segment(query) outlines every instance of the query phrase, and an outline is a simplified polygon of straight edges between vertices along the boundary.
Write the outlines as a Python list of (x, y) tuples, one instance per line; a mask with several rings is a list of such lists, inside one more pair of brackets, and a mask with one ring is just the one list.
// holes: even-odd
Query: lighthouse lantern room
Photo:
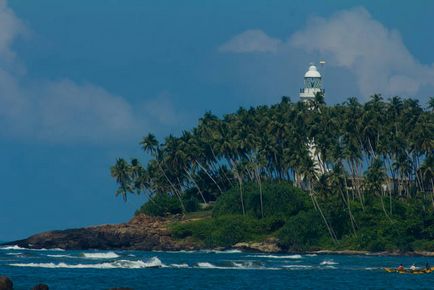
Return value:
[(322, 89), (322, 84), (321, 75), (317, 69), (318, 68), (314, 65), (312, 63), (309, 67), (308, 71), (305, 73), (304, 78), (304, 88), (300, 89), (300, 99), (303, 101), (307, 101), (312, 100), (315, 98), (315, 94), (320, 92), (324, 94), (324, 89)]

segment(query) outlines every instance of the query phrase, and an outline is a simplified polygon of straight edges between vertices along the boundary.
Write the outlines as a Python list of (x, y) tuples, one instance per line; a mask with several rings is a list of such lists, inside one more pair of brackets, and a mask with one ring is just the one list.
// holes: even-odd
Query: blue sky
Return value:
[(386, 97), (397, 95), (418, 98), (423, 105), (434, 92), (434, 39), (431, 22), (434, 17), (434, 1), (416, 1), (406, 5), (404, 1), (251, 1), (196, 1), (97, 0), (90, 1), (26, 0), (0, 1), (0, 170), (0, 240), (17, 239), (44, 230), (127, 221), (144, 200), (143, 196), (131, 197), (126, 204), (114, 196), (115, 185), (109, 174), (109, 167), (117, 157), (142, 156), (138, 144), (139, 138), (149, 132), (162, 136), (191, 128), (204, 111), (211, 110), (220, 115), (244, 106), (276, 103), (284, 94), (298, 101), (297, 93), (302, 84), (302, 77), (310, 61), (328, 60), (323, 72), (327, 103), (337, 103), (355, 95), (364, 101), (371, 93), (381, 93)]

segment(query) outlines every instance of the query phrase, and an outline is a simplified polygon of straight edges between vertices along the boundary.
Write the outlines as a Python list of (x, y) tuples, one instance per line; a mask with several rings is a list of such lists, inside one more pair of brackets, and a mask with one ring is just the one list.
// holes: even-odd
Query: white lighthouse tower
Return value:
[[(316, 66), (311, 63), (308, 70), (304, 76), (304, 88), (300, 89), (300, 99), (304, 102), (310, 102), (314, 100), (317, 93), (325, 93), (324, 89), (322, 89), (322, 80), (321, 75)], [(313, 162), (314, 167), (315, 175), (318, 179), (322, 175), (328, 172), (327, 165), (323, 161), (320, 153), (317, 149), (314, 138), (307, 143), (310, 158)], [(325, 60), (320, 62), (321, 65), (325, 64)], [(308, 106), (309, 109), (314, 109), (310, 106)], [(318, 114), (322, 113), (318, 109)]]
[[(316, 93), (324, 93), (324, 90), (322, 88), (322, 80), (321, 75), (317, 68), (313, 63), (309, 67), (308, 71), (305, 73), (304, 78), (304, 88), (300, 89), (300, 99), (305, 102), (307, 101), (314, 100)], [(321, 63), (326, 63), (322, 61)]]

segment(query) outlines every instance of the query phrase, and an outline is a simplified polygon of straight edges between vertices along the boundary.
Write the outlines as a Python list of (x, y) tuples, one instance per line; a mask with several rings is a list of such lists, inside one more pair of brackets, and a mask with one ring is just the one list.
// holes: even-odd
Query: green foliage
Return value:
[[(181, 214), (183, 210), (177, 197), (175, 196), (170, 196), (166, 194), (160, 194), (154, 196), (147, 201), (141, 208), (136, 211), (136, 215), (141, 213), (152, 216), (165, 216), (175, 214)], [(198, 210), (199, 206), (199, 202), (195, 197), (191, 196), (192, 197), (184, 197), (183, 201), (185, 208), (186, 212), (193, 212)]]
[(185, 223), (178, 223), (172, 226), (171, 233), (176, 238), (184, 238), (191, 237), (204, 243), (208, 247), (229, 247), (238, 242), (254, 240), (270, 232), (273, 228), (272, 223), (265, 222), (251, 217), (239, 215), (227, 215), (210, 219), (196, 221)]
[[(403, 252), (417, 250), (429, 250), (434, 248), (432, 228), (434, 224), (433, 210), (429, 208), (424, 208), (424, 204), (417, 201), (407, 200), (393, 200), (392, 205), (392, 214), (388, 213), (387, 216), (383, 211), (380, 198), (371, 198), (364, 211), (355, 205), (353, 211), (358, 227), (357, 235), (346, 235), (342, 240), (341, 247), (377, 252), (380, 251), (399, 251)], [(432, 244), (427, 243), (430, 239)]]
[[(286, 217), (293, 215), (299, 211), (310, 207), (310, 202), (307, 197), (306, 193), (299, 189), (294, 187), (289, 182), (266, 182), (262, 184), (262, 197), (263, 201), (264, 217), (273, 217), (277, 216)], [(239, 188), (235, 186), (223, 194), (217, 201), (213, 210), (213, 216), (216, 217), (229, 214), (241, 214), (242, 212)], [(243, 188), (243, 198), (245, 206), (246, 214), (253, 217), (260, 218), (261, 216), (260, 192), (258, 184), (253, 182), (246, 184)]]
[(279, 231), (278, 235), (281, 245), (288, 250), (307, 250), (319, 246), (319, 240), (328, 234), (319, 214), (313, 211), (302, 211), (294, 216), (290, 217), (283, 228)]
[[(196, 126), (178, 136), (169, 135), (161, 143), (151, 133), (144, 137), (141, 144), (143, 150), (151, 158), (143, 167), (138, 159), (126, 160), (119, 158), (110, 170), (119, 187), (115, 193), (127, 199), (128, 194), (153, 193), (154, 197), (137, 212), (161, 216), (169, 214), (185, 213), (197, 210), (199, 202), (216, 201), (211, 219), (180, 224), (174, 229), (177, 236), (194, 238), (208, 245), (226, 246), (239, 241), (277, 235), (287, 249), (336, 248), (366, 249), (372, 251), (430, 249), (429, 241), (434, 241), (433, 193), (433, 167), (434, 113), (431, 100), (430, 109), (421, 107), (416, 100), (394, 97), (386, 101), (379, 95), (373, 95), (364, 105), (352, 97), (342, 104), (327, 106), (322, 95), (317, 95), (310, 105), (303, 102), (293, 103), (287, 98), (275, 105), (244, 108), (220, 118), (207, 111)], [(308, 153), (314, 149), (322, 163), (317, 165)], [(323, 163), (331, 170), (323, 170), (326, 174), (319, 174), (315, 168)]]

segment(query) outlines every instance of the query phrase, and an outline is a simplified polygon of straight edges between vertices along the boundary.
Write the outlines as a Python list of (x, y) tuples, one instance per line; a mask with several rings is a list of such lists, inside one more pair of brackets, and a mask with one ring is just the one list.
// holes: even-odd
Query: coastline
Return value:
[(119, 224), (110, 224), (88, 227), (44, 232), (33, 235), (25, 239), (3, 243), (0, 246), (7, 247), (18, 247), (24, 249), (53, 249), (76, 250), (130, 250), (153, 251), (230, 251), (237, 250), (245, 252), (251, 252), (273, 254), (285, 253), (298, 254), (335, 255), (391, 256), (415, 256), (434, 257), (434, 252), (424, 251), (416, 251), (406, 252), (392, 251), (372, 252), (361, 250), (337, 250), (323, 249), (312, 251), (287, 251), (279, 247), (278, 239), (272, 238), (268, 238), (260, 242), (240, 242), (230, 247), (224, 248), (219, 247), (210, 249), (199, 243), (188, 239), (175, 239), (171, 236), (169, 228), (170, 224), (181, 220), (179, 216), (173, 216), (166, 218), (137, 215), (127, 223)]

